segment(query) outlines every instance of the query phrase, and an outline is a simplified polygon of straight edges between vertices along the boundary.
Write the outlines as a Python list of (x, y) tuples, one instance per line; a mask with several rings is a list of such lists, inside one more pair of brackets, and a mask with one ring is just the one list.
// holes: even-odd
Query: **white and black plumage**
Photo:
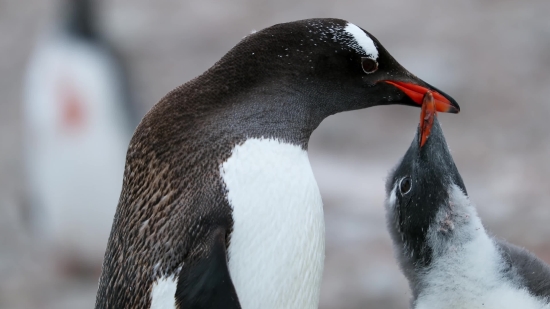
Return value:
[(420, 128), (405, 156), (389, 177), (386, 188), (388, 196), (386, 203), (388, 224), (395, 247), (397, 258), (413, 292), (412, 308), (419, 309), (438, 308), (447, 309), (533, 309), (550, 308), (550, 267), (526, 250), (489, 236), (484, 228), (473, 203), (469, 200), (465, 186), (450, 153), (436, 117), (429, 136), (424, 145), (420, 145), (422, 130)]
[[(323, 119), (335, 113), (385, 104), (404, 104), (418, 106), (420, 93), (433, 88), (401, 67), (373, 36), (353, 24), (337, 19), (312, 19), (276, 25), (247, 36), (205, 73), (172, 91), (153, 107), (137, 128), (128, 150), (123, 187), (107, 249), (95, 308), (317, 308), (324, 261), (324, 221), (321, 197), (308, 160), (307, 147), (310, 135)], [(439, 92), (440, 110), (458, 112), (458, 106), (451, 97)]]
[(31, 207), (28, 212), (31, 225), (43, 243), (53, 251), (99, 268), (109, 232), (121, 188), (125, 154), (132, 131), (137, 123), (134, 110), (129, 98), (124, 68), (112, 49), (96, 30), (93, 0), (65, 0), (61, 1), (61, 21), (41, 37), (30, 60), (24, 91), (24, 133), (25, 159)]

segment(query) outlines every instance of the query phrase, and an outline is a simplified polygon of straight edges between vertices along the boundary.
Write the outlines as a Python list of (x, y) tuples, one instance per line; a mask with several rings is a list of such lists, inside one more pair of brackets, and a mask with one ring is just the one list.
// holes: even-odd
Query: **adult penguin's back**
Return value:
[(307, 157), (307, 146), (310, 135), (323, 119), (337, 112), (384, 104), (401, 104), (416, 105), (420, 102), (414, 93), (436, 90), (440, 110), (458, 112), (458, 106), (451, 98), (415, 77), (398, 64), (374, 37), (353, 24), (338, 19), (312, 19), (276, 25), (246, 37), (205, 73), (171, 92), (157, 103), (141, 122), (133, 137), (128, 150), (123, 187), (107, 249), (95, 308), (317, 308), (324, 257), (324, 223), (321, 198)]
[(109, 46), (96, 31), (93, 2), (88, 0), (64, 0), (61, 7), (62, 15), (61, 22), (41, 38), (32, 56), (27, 73), (24, 108), (25, 158), (31, 206), (29, 213), (31, 226), (40, 237), (42, 242), (66, 263), (67, 257), (74, 262), (99, 265), (112, 221), (121, 187), (125, 153), (135, 122), (126, 87), (127, 82), (121, 65)]

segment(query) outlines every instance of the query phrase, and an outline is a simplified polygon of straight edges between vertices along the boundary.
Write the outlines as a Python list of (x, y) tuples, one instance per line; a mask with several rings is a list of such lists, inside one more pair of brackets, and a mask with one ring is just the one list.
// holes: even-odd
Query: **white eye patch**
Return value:
[(344, 30), (351, 35), (354, 39), (357, 45), (373, 60), (377, 60), (379, 55), (378, 51), (372, 39), (361, 29), (357, 26), (351, 23), (348, 23)]

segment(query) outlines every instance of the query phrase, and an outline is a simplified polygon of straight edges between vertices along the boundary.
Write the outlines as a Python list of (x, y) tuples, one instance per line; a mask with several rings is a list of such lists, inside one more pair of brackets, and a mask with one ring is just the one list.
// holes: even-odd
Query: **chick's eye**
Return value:
[(405, 178), (401, 179), (399, 186), (401, 194), (406, 194), (410, 191), (412, 187), (412, 183), (410, 177), (403, 177)]
[(364, 72), (368, 74), (375, 72), (378, 68), (378, 63), (374, 60), (369, 58), (363, 57), (362, 60), (362, 67)]

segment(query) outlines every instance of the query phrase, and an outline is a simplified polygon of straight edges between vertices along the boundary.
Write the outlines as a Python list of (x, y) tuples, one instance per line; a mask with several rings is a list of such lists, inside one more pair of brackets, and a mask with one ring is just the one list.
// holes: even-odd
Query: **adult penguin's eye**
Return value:
[(368, 74), (375, 72), (378, 68), (378, 64), (375, 60), (365, 57), (363, 57), (362, 60), (362, 67), (364, 72)]
[(401, 179), (399, 186), (401, 194), (404, 195), (410, 192), (412, 188), (412, 183), (410, 177), (405, 177)]

